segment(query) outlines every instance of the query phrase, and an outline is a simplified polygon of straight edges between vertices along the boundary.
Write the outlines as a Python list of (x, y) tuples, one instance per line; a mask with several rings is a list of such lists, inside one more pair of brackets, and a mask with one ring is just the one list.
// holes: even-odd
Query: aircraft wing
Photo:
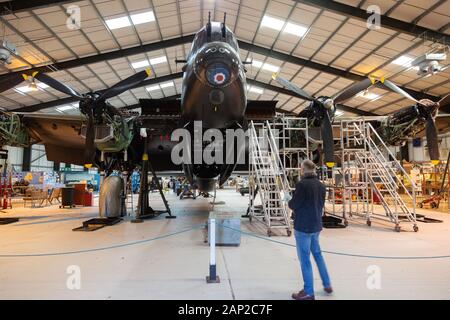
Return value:
[[(158, 119), (170, 117), (171, 119), (181, 117), (181, 100), (148, 99), (140, 99), (141, 111), (141, 115), (146, 118)], [(274, 118), (276, 113), (276, 105), (278, 101), (248, 100), (245, 115), (248, 120), (269, 120)]]
[(43, 114), (22, 114), (22, 120), (27, 128), (31, 138), (39, 143), (44, 144), (48, 160), (51, 161), (69, 163), (79, 165), (84, 165), (84, 150), (85, 140), (80, 134), (82, 125), (85, 120), (83, 116), (71, 116)]
[(154, 119), (163, 118), (179, 118), (181, 115), (181, 100), (175, 100), (153, 99), (140, 99), (141, 112), (141, 116), (148, 118), (156, 118)]
[(248, 120), (255, 120), (259, 121), (270, 120), (274, 118), (276, 114), (277, 110), (276, 109), (276, 105), (279, 101), (275, 101), (267, 100), (269, 101), (259, 100), (248, 100), (245, 115)]

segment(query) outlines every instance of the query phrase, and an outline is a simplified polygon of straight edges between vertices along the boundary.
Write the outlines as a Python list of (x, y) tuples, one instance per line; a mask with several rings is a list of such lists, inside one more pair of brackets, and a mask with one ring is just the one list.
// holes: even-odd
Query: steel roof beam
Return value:
[(0, 3), (0, 16), (23, 11), (27, 11), (42, 8), (66, 3), (75, 2), (74, 0), (17, 0), (11, 1), (5, 1)]
[[(450, 36), (442, 32), (434, 30), (411, 23), (396, 19), (385, 15), (381, 15), (380, 20), (381, 26), (400, 32), (419, 37), (425, 36), (427, 40), (435, 41), (446, 45), (450, 45)], [(365, 10), (339, 2), (328, 0), (293, 0), (293, 1), (325, 9), (342, 15), (364, 21), (368, 19), (372, 13), (369, 13)]]

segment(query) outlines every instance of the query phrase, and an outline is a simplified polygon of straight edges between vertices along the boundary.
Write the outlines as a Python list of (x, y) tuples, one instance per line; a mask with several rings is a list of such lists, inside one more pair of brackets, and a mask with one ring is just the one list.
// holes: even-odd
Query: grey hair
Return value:
[(316, 167), (316, 165), (310, 160), (304, 160), (301, 165), (301, 167), (304, 173), (315, 173)]

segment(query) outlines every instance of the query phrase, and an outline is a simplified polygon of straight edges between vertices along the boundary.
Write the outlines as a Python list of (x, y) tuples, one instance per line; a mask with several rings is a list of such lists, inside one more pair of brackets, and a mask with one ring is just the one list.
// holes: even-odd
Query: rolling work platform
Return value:
[[(268, 236), (272, 235), (274, 229), (284, 229), (289, 237), (292, 233), (291, 226), (290, 211), (286, 203), (283, 199), (285, 195), (291, 191), (287, 176), (282, 163), (276, 139), (271, 124), (267, 121), (256, 125), (252, 120), (249, 127), (249, 177), (252, 183), (249, 183), (249, 206), (248, 215), (250, 220), (255, 219), (261, 222), (266, 226)], [(260, 202), (259, 206), (256, 202)]]
[[(416, 216), (415, 184), (380, 137), (371, 124), (361, 119), (355, 120), (343, 120), (339, 122), (340, 138), (340, 150), (337, 155), (341, 159), (339, 167), (333, 169), (332, 177), (327, 184), (329, 188), (329, 199), (332, 205), (334, 215), (339, 215), (339, 208), (346, 225), (348, 217), (357, 216), (365, 218), (370, 227), (372, 219), (380, 219), (393, 223), (395, 231), (401, 231), (401, 223), (408, 223), (413, 225), (413, 231), (418, 232)], [(374, 202), (379, 203), (383, 209), (381, 213), (374, 209)], [(402, 196), (411, 203), (411, 209), (406, 205)], [(407, 188), (404, 181), (412, 187)]]
[(298, 180), (302, 161), (306, 159), (311, 159), (309, 136), (308, 131), (308, 119), (304, 118), (289, 116), (281, 113), (271, 124), (275, 139), (279, 148), (279, 152), (283, 167), (287, 175), (288, 180), (290, 184), (291, 190), (295, 190), (295, 185)]

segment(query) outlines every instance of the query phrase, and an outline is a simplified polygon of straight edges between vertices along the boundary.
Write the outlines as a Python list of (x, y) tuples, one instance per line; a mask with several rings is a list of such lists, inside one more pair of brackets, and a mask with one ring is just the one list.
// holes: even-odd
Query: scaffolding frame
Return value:
[(272, 128), (279, 134), (275, 136), (278, 141), (279, 151), (283, 166), (284, 169), (290, 182), (291, 190), (295, 190), (295, 173), (299, 173), (302, 160), (312, 158), (310, 151), (309, 123), (307, 118), (296, 117), (283, 114), (279, 114), (272, 122)]
[[(337, 207), (341, 207), (341, 214), (345, 224), (348, 224), (347, 217), (359, 216), (365, 218), (368, 226), (370, 226), (372, 219), (381, 219), (393, 223), (395, 232), (401, 230), (400, 224), (405, 222), (413, 224), (413, 230), (417, 232), (418, 228), (416, 218), (416, 202), (415, 185), (400, 163), (388, 148), (372, 125), (363, 118), (338, 121), (334, 126), (340, 129), (340, 148), (335, 155), (341, 158), (341, 166), (333, 169), (332, 178), (332, 183), (328, 185), (331, 195), (328, 200), (332, 203), (333, 211), (332, 215), (339, 216)], [(384, 214), (378, 213), (374, 207), (374, 195), (376, 195), (384, 210)], [(408, 208), (399, 193), (399, 189), (411, 200), (412, 208)], [(337, 188), (341, 190), (342, 200), (338, 201), (335, 194)], [(412, 188), (409, 190), (402, 179), (398, 177), (400, 173)]]

